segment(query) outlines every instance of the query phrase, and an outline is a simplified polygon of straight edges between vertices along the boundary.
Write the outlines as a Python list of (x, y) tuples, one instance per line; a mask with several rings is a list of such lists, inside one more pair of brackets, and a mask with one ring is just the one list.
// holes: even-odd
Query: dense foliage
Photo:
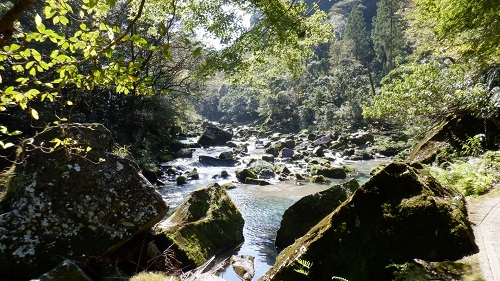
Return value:
[[(295, 74), (302, 66), (302, 62), (328, 31), (327, 25), (321, 22), (324, 14), (299, 3), (284, 1), (236, 1), (222, 0), (200, 1), (178, 1), (50, 0), (42, 1), (20, 0), (0, 5), (2, 41), (3, 47), (0, 53), (1, 82), (0, 121), (2, 137), (0, 144), (4, 149), (14, 146), (13, 136), (24, 132), (24, 138), (48, 125), (69, 122), (102, 122), (113, 131), (121, 144), (132, 145), (133, 153), (139, 157), (160, 158), (169, 153), (168, 142), (179, 133), (180, 126), (192, 120), (190, 99), (201, 83), (219, 70), (244, 80), (264, 68), (277, 72), (285, 69)], [(245, 26), (243, 18), (247, 14), (255, 14), (252, 27)], [(217, 46), (211, 46), (202, 38), (211, 37)]]

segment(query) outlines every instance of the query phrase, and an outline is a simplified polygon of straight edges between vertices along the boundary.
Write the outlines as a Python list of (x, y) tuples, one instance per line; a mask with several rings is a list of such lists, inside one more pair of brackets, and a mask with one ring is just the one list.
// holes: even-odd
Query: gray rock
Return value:
[(245, 255), (238, 255), (240, 256), (233, 255), (230, 260), (231, 264), (232, 267), (235, 272), (242, 280), (246, 280), (247, 281), (252, 280), (253, 276), (255, 275), (254, 262), (254, 258), (253, 256)]
[(324, 157), (325, 153), (324, 155), (324, 148), (322, 146), (319, 146), (315, 147), (313, 151), (313, 155), (316, 157)]
[(231, 159), (222, 159), (209, 156), (205, 156), (201, 155), (203, 156), (199, 156), (199, 162), (204, 165), (208, 166), (223, 167), (231, 167), (235, 166), (239, 163), (237, 160)]
[(287, 148), (283, 148), (280, 152), (279, 157), (284, 158), (292, 158), (294, 155), (294, 150), (292, 149)]
[(197, 142), (201, 145), (208, 146), (221, 146), (226, 145), (226, 143), (232, 139), (232, 133), (229, 132), (217, 127), (213, 126), (209, 126), (207, 127), (206, 127), (204, 132), (199, 138)]
[(189, 148), (182, 148), (173, 155), (177, 158), (192, 158), (193, 154), (193, 149)]
[(226, 151), (227, 152), (222, 152), (219, 156), (220, 159), (228, 160), (232, 160), (234, 159), (233, 154), (234, 153), (230, 152)]
[[(0, 271), (6, 278), (19, 279), (35, 278), (59, 264), (62, 257), (73, 258), (84, 256), (99, 256), (112, 252), (135, 235), (146, 231), (162, 219), (169, 208), (154, 187), (142, 176), (137, 165), (129, 159), (122, 158), (111, 153), (113, 146), (111, 133), (100, 124), (77, 124), (51, 128), (24, 143), (13, 172), (14, 177), (10, 178), (6, 195), (2, 198), (0, 220)], [(51, 154), (47, 152), (52, 140), (62, 136), (70, 138), (77, 143), (71, 146), (56, 148)]]
[(332, 141), (331, 137), (329, 136), (321, 136), (312, 143), (316, 146), (323, 145), (328, 146)]

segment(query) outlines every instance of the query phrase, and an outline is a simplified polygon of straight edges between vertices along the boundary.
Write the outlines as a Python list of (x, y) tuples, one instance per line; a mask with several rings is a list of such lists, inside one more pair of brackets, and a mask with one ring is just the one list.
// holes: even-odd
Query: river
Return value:
[[(344, 180), (334, 180), (329, 184), (318, 184), (290, 181), (280, 181), (276, 179), (270, 179), (271, 186), (261, 186), (236, 183), (235, 170), (244, 167), (253, 158), (260, 158), (264, 153), (264, 149), (254, 143), (259, 140), (254, 138), (245, 142), (248, 146), (248, 154), (240, 159), (241, 164), (234, 167), (216, 167), (204, 166), (198, 161), (198, 157), (202, 155), (217, 157), (221, 152), (230, 151), (230, 147), (220, 147), (198, 148), (194, 151), (192, 158), (178, 159), (164, 163), (164, 166), (171, 166), (179, 170), (190, 171), (195, 167), (201, 177), (197, 180), (188, 181), (186, 185), (178, 186), (171, 180), (167, 187), (160, 189), (160, 193), (169, 204), (172, 210), (181, 203), (186, 194), (197, 188), (215, 182), (222, 184), (228, 182), (234, 182), (238, 187), (227, 191), (245, 219), (244, 234), (245, 242), (232, 254), (255, 256), (255, 277), (251, 280), (258, 280), (275, 262), (277, 254), (274, 244), (275, 234), (279, 227), (282, 216), (287, 208), (304, 196), (325, 190), (335, 184), (355, 178), (361, 183), (366, 181), (372, 168), (389, 161), (387, 158), (362, 161), (349, 161), (340, 159), (336, 161), (355, 169), (357, 171)], [(234, 272), (230, 266), (221, 273), (220, 277), (229, 281), (236, 281), (241, 280)], [(287, 163), (287, 167), (293, 171), (304, 170), (304, 165)], [(219, 175), (222, 170), (226, 170), (230, 176), (226, 179), (214, 178), (215, 175)], [(184, 142), (195, 142), (197, 138), (189, 138)], [(325, 155), (331, 159), (335, 159), (335, 155)]]

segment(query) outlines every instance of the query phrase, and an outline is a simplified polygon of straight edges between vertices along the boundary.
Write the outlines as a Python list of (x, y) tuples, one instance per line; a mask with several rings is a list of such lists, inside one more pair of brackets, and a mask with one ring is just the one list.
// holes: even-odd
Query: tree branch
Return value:
[(11, 39), (16, 30), (14, 26), (14, 22), (19, 18), (21, 14), (28, 10), (31, 6), (33, 4), (39, 0), (18, 0), (16, 4), (9, 10), (5, 14), (0, 20), (0, 47), (2, 47), (7, 40)]
[(114, 39), (114, 40), (104, 47), (98, 52), (97, 53), (95, 57), (96, 58), (100, 57), (103, 53), (107, 51), (119, 42), (126, 36), (130, 33), (133, 27), (139, 18), (141, 17), (144, 6), (146, 0), (141, 0), (141, 2), (138, 11), (136, 15), (129, 24), (126, 29), (125, 32), (118, 37)]

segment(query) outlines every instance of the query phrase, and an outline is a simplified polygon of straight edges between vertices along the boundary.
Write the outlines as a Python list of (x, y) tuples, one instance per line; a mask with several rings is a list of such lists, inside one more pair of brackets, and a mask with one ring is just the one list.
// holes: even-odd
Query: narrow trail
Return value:
[(469, 213), (469, 217), (472, 223), (477, 244), (479, 248), (479, 261), (484, 278), (488, 281), (500, 281), (500, 196), (497, 196), (478, 200), (470, 200), (468, 204)]

